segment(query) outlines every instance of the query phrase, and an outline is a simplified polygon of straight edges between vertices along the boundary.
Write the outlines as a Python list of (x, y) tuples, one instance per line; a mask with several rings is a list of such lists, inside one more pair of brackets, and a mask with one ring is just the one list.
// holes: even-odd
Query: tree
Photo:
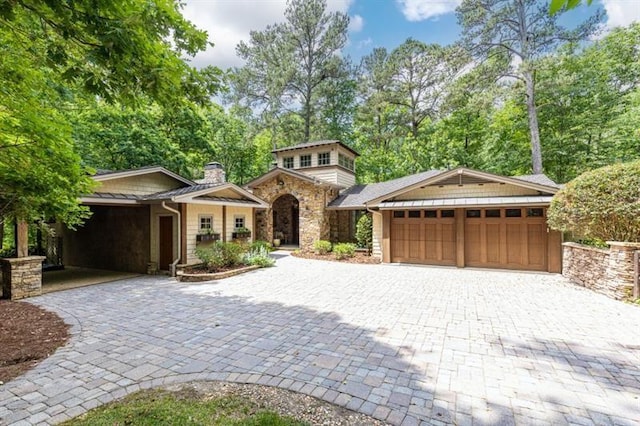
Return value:
[(572, 232), (580, 237), (595, 238), (605, 241), (617, 241), (640, 242), (640, 160), (635, 162), (616, 164), (584, 173), (569, 183), (554, 195), (548, 213), (548, 224), (554, 229), (566, 232)]
[(236, 49), (238, 55), (247, 62), (242, 68), (234, 70), (231, 80), (237, 98), (254, 107), (262, 107), (269, 118), (286, 111), (292, 105), (300, 104), (300, 108), (296, 111), (302, 118), (304, 123), (303, 132), (305, 140), (309, 140), (312, 134), (312, 123), (318, 112), (318, 101), (328, 95), (322, 92), (329, 83), (340, 78), (341, 59), (337, 54), (345, 44), (349, 19), (347, 15), (338, 12), (330, 13), (326, 12), (326, 0), (288, 0), (284, 23), (271, 25), (262, 31), (251, 31), (249, 43), (240, 42)]
[(208, 102), (210, 96), (219, 86), (217, 69), (196, 70), (183, 61), (182, 55), (192, 55), (207, 46), (206, 33), (198, 30), (183, 18), (179, 10), (179, 4), (171, 0), (81, 0), (70, 2), (32, 0), (0, 1), (0, 79), (2, 86), (0, 95), (0, 216), (12, 218), (21, 223), (17, 251), (19, 256), (26, 254), (26, 222), (58, 218), (71, 226), (80, 223), (87, 213), (78, 203), (79, 196), (91, 191), (91, 181), (73, 148), (70, 126), (62, 113), (79, 96), (98, 96), (109, 101), (120, 100), (127, 103), (135, 103), (145, 94), (163, 103), (179, 103), (187, 96), (198, 102)]
[(410, 38), (392, 52), (389, 59), (391, 88), (389, 88), (390, 102), (406, 110), (411, 133), (414, 138), (418, 137), (418, 131), (423, 121), (428, 118), (437, 119), (445, 96), (463, 64), (461, 52), (454, 47), (445, 47), (435, 44), (427, 44)]
[(602, 14), (598, 12), (574, 30), (570, 31), (558, 25), (556, 16), (550, 14), (546, 5), (537, 0), (464, 0), (457, 10), (458, 21), (463, 29), (463, 42), (473, 56), (482, 62), (497, 54), (507, 54), (509, 61), (502, 73), (502, 77), (508, 77), (521, 81), (524, 86), (530, 136), (532, 169), (533, 173), (542, 173), (543, 168), (536, 98), (536, 60), (549, 53), (562, 42), (585, 40), (597, 30), (597, 25), (602, 18)]

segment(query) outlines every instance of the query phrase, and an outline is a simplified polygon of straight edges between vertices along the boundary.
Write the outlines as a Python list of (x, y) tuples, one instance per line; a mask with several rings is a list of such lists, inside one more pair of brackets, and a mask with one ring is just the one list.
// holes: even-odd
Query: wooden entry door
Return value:
[(163, 270), (168, 271), (174, 259), (173, 258), (173, 217), (169, 216), (160, 216), (159, 221), (159, 270)]

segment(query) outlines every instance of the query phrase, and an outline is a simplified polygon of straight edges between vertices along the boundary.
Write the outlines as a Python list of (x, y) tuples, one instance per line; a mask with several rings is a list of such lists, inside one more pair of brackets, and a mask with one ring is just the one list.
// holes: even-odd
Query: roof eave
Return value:
[(196, 185), (194, 184), (196, 183), (160, 166), (155, 167), (120, 171), (92, 176), (95, 181), (99, 182), (122, 178), (139, 176), (147, 174), (158, 173), (163, 173), (169, 176), (190, 186)]

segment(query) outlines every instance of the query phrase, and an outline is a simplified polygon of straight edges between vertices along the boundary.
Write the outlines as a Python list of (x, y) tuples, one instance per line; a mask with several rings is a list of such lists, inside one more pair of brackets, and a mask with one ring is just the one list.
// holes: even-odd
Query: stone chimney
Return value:
[(198, 181), (198, 183), (207, 184), (221, 184), (226, 182), (226, 174), (221, 164), (217, 162), (211, 162), (204, 166), (204, 178)]

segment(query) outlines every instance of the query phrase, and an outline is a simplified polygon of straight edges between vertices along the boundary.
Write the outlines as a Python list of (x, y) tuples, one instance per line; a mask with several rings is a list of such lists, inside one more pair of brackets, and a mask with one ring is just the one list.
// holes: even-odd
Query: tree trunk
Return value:
[(542, 163), (542, 158), (537, 111), (535, 103), (535, 83), (534, 76), (532, 71), (527, 70), (523, 72), (526, 88), (526, 101), (531, 141), (532, 169), (534, 174), (540, 174), (543, 172)]
[(19, 258), (28, 256), (28, 224), (23, 220), (16, 220), (16, 229), (15, 233), (16, 245), (16, 257)]

